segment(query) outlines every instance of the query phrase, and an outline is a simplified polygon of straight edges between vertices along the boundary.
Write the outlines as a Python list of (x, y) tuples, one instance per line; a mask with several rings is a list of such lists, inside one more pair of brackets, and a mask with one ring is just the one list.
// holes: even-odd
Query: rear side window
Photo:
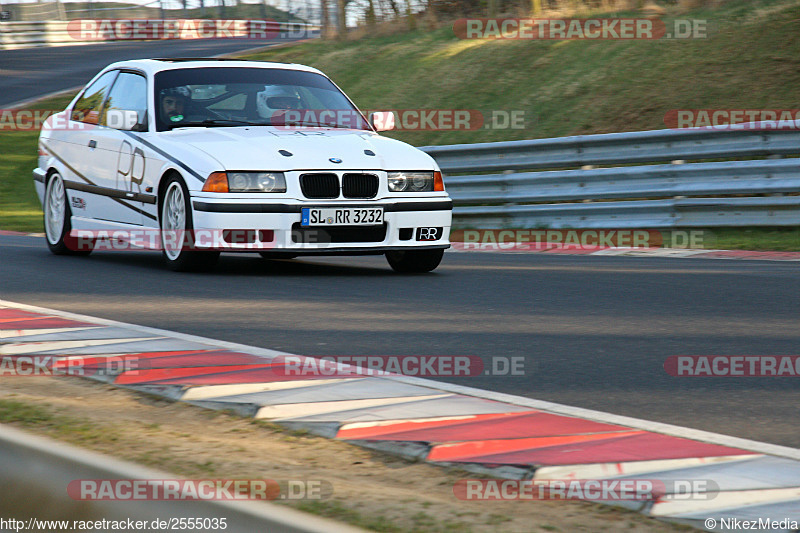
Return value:
[(73, 121), (83, 122), (98, 125), (102, 106), (108, 93), (109, 89), (117, 75), (118, 71), (114, 70), (104, 74), (87, 88), (74, 106), (71, 117)]
[(146, 78), (142, 75), (126, 72), (121, 72), (116, 80), (110, 93), (105, 107), (102, 112), (102, 116), (101, 124), (109, 126), (118, 129), (124, 125), (117, 120), (108, 121), (108, 112), (112, 110), (129, 111), (135, 112), (137, 116), (136, 124), (145, 124), (145, 119), (147, 108), (147, 87)]

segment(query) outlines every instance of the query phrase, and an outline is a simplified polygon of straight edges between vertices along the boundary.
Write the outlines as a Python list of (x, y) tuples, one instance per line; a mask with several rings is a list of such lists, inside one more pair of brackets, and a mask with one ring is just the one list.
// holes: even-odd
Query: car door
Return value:
[(105, 73), (87, 87), (73, 106), (67, 126), (63, 130), (54, 132), (54, 144), (49, 147), (54, 156), (62, 162), (65, 183), (72, 208), (73, 217), (100, 218), (104, 211), (103, 204), (110, 201), (104, 194), (103, 190), (98, 184), (98, 171), (95, 157), (97, 150), (96, 132), (104, 103), (118, 72), (115, 70)]
[(134, 71), (121, 71), (110, 91), (100, 119), (101, 125), (94, 134), (94, 139), (97, 143), (96, 158), (98, 184), (107, 189), (109, 197), (114, 200), (114, 205), (102, 215), (105, 220), (127, 224), (142, 225), (142, 217), (143, 199), (155, 196), (142, 190), (146, 163), (144, 151), (133, 130), (140, 130), (147, 127), (147, 82), (144, 75)]

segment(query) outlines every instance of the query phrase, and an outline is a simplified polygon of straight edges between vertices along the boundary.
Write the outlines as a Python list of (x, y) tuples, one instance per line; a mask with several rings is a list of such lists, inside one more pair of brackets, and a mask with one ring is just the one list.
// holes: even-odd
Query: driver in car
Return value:
[(160, 92), (160, 103), (159, 107), (162, 121), (169, 123), (181, 122), (184, 118), (184, 112), (187, 100), (191, 97), (191, 91), (186, 87), (180, 86), (165, 89)]

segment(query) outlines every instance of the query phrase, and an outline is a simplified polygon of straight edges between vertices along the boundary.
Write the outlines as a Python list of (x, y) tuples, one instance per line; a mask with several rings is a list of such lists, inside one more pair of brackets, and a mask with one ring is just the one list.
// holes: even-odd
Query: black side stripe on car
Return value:
[(137, 193), (108, 188), (87, 183), (82, 183), (64, 180), (67, 188), (91, 193), (114, 198), (120, 198), (127, 199), (131, 201), (138, 201), (153, 205), (157, 203), (157, 196), (143, 193)]
[(214, 203), (197, 201), (193, 202), (194, 209), (198, 211), (221, 213), (300, 213), (302, 208), (306, 207), (321, 208), (332, 207), (366, 208), (383, 207), (386, 212), (435, 211), (452, 210), (453, 202), (450, 200), (433, 202), (399, 202), (390, 204), (328, 205), (300, 205), (237, 203)]
[(125, 134), (149, 148), (182, 168), (201, 182), (203, 183), (207, 180), (194, 170), (181, 161), (149, 142), (132, 132), (124, 130), (120, 130)]
[[(121, 205), (155, 221), (157, 218), (149, 213), (132, 205), (120, 198), (125, 197), (129, 199), (124, 192), (99, 186), (79, 172), (52, 149), (49, 145), (42, 143), (47, 150), (51, 154), (74, 174), (87, 183), (85, 184), (69, 180), (64, 180), (64, 184), (67, 189), (79, 190), (109, 197), (113, 200)], [(156, 197), (151, 195), (141, 195), (144, 196), (152, 196), (153, 201), (148, 203), (156, 204)], [(106, 192), (122, 193), (120, 195), (114, 195), (106, 194)]]

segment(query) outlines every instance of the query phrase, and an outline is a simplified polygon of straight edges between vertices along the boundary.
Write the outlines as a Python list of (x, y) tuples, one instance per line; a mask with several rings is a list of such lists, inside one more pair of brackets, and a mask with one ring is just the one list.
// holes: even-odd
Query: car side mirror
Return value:
[(395, 129), (395, 114), (389, 111), (380, 111), (376, 112), (369, 113), (369, 121), (371, 126), (377, 131), (387, 131)]
[(146, 113), (144, 119), (140, 123), (139, 119), (138, 112), (134, 110), (112, 109), (107, 112), (105, 122), (108, 127), (120, 130), (129, 131), (147, 131), (147, 122)]
[(141, 122), (134, 125), (131, 131), (138, 132), (147, 132), (149, 128), (148, 125), (149, 120), (148, 119), (148, 112), (146, 111), (143, 116)]

